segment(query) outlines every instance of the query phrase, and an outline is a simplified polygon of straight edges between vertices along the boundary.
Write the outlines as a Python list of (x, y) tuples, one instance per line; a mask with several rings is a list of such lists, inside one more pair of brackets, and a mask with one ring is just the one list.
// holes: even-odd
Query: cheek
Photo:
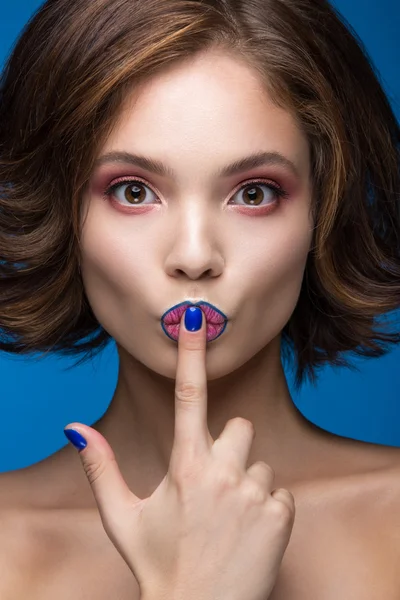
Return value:
[[(95, 239), (88, 235), (82, 242), (82, 275), (85, 292), (93, 312), (99, 322), (112, 337), (118, 340), (123, 340), (127, 330), (127, 323), (140, 322), (143, 318), (141, 297), (143, 293), (143, 278), (148, 278), (143, 263), (140, 258), (134, 258), (130, 251), (124, 244), (113, 241), (113, 245), (106, 243), (105, 236), (100, 235)], [(102, 243), (97, 242), (101, 239)]]
[(257, 256), (246, 266), (246, 270), (253, 279), (256, 287), (267, 289), (300, 286), (312, 238), (312, 229), (306, 225), (302, 226), (291, 223), (282, 223), (274, 231), (270, 231), (264, 234), (264, 239), (258, 243), (258, 249)]
[(261, 339), (273, 337), (279, 333), (288, 321), (294, 310), (299, 296), (312, 237), (311, 229), (295, 227), (282, 227), (274, 235), (270, 235), (259, 252), (258, 260), (247, 266), (245, 270), (248, 294), (246, 313), (247, 325), (252, 327), (253, 331), (259, 331)]
[(140, 236), (131, 232), (118, 230), (118, 234), (102, 217), (93, 215), (82, 230), (82, 271), (85, 283), (88, 288), (92, 285), (100, 286), (109, 293), (120, 296), (132, 294), (132, 290), (148, 272), (148, 254), (146, 250), (146, 245), (142, 244)]

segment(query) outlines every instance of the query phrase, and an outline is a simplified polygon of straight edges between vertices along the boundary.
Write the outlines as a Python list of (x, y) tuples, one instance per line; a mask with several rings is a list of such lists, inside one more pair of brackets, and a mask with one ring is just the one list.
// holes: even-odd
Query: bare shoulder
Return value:
[(397, 572), (400, 561), (400, 448), (391, 447), (388, 451), (389, 460), (387, 468), (382, 470), (381, 477), (381, 484), (378, 488), (379, 492), (379, 496), (376, 501), (380, 509), (382, 526), (387, 537), (386, 541), (390, 548), (397, 562), (396, 566)]
[(340, 453), (335, 468), (318, 478), (300, 485), (299, 490), (294, 489), (297, 510), (298, 530), (303, 539), (310, 535), (311, 530), (315, 532), (315, 543), (319, 545), (321, 538), (344, 540), (347, 547), (357, 546), (359, 552), (368, 552), (372, 558), (393, 555), (391, 548), (393, 544), (400, 564), (400, 448), (354, 441), (344, 443), (345, 451)]
[[(101, 600), (111, 598), (139, 598), (138, 586), (130, 570), (105, 533), (98, 510), (81, 504), (75, 497), (80, 495), (76, 487), (76, 480), (71, 479), (72, 497), (55, 481), (48, 481), (48, 476), (55, 472), (46, 465), (42, 467), (0, 474), (0, 600), (19, 600), (27, 598), (31, 600), (49, 600), (55, 597), (59, 600), (94, 598)], [(61, 470), (63, 477), (67, 471)]]
[(389, 582), (394, 582), (397, 591), (400, 587), (400, 573), (399, 569), (400, 561), (400, 448), (387, 448), (388, 463), (386, 467), (371, 473), (367, 489), (368, 493), (363, 502), (361, 498), (354, 509), (360, 510), (361, 523), (365, 525), (364, 530), (360, 527), (356, 530), (365, 546), (370, 549), (370, 555), (374, 557), (371, 563), (376, 571), (381, 574), (379, 589), (382, 589), (384, 580), (389, 587)]
[(369, 548), (371, 553), (374, 557), (374, 563), (377, 569), (378, 562), (386, 576), (400, 585), (400, 574), (399, 570), (400, 558), (400, 448), (385, 446), (380, 447), (373, 445), (370, 450), (375, 451), (376, 463), (371, 460), (371, 467), (364, 475), (352, 479), (352, 498), (347, 515), (346, 524), (349, 533), (353, 535), (353, 539), (360, 539), (364, 548)]
[(20, 480), (17, 471), (0, 473), (0, 536), (1, 540), (0, 549), (0, 597), (10, 599), (25, 597), (29, 590), (29, 582), (34, 575), (32, 570), (35, 566), (32, 557), (31, 514), (15, 500), (18, 496), (18, 487)]
[[(39, 599), (74, 597), (80, 598), (80, 587), (91, 572), (91, 565), (105, 557), (110, 544), (102, 528), (99, 516), (93, 511), (85, 509), (65, 507), (65, 495), (61, 493), (58, 506), (56, 495), (52, 486), (43, 486), (52, 493), (47, 501), (43, 492), (40, 476), (42, 469), (21, 470), (0, 474), (0, 599), (19, 600), (23, 598)], [(118, 557), (108, 556), (108, 563), (118, 570)]]
[[(393, 502), (400, 505), (400, 447), (396, 447), (382, 446), (381, 454), (382, 464), (372, 465), (369, 477), (373, 492), (379, 492), (380, 504), (384, 506), (388, 503)], [(399, 515), (400, 518), (400, 510)]]
[(74, 492), (74, 481), (68, 486), (69, 474), (68, 463), (64, 459), (65, 453), (58, 452), (40, 462), (18, 470), (0, 473), (0, 598), (18, 598), (29, 597), (28, 590), (23, 587), (33, 585), (41, 572), (65, 553), (77, 529), (70, 522), (75, 518), (79, 528), (80, 512), (71, 510), (69, 499)]
[[(361, 510), (363, 506), (367, 512), (370, 508), (374, 517), (385, 518), (390, 514), (392, 508), (400, 504), (400, 448), (375, 444), (363, 444), (364, 448), (364, 454), (360, 462), (361, 467), (354, 477), (349, 477), (350, 489), (352, 485), (354, 493), (352, 497), (356, 499), (357, 503), (356, 506)], [(397, 511), (399, 517), (400, 519), (400, 511)], [(363, 510), (361, 514), (366, 514)]]

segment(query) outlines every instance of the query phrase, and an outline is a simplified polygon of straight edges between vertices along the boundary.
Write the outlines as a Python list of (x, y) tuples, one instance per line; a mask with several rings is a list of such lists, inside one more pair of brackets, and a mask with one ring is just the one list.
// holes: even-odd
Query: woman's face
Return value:
[[(229, 318), (223, 334), (207, 344), (207, 377), (211, 380), (228, 374), (241, 366), (278, 336), (290, 317), (298, 300), (313, 229), (310, 214), (311, 187), (308, 143), (291, 114), (272, 104), (254, 72), (242, 63), (224, 53), (208, 52), (164, 72), (145, 84), (128, 98), (117, 124), (97, 158), (116, 152), (146, 157), (165, 165), (165, 173), (154, 172), (127, 160), (101, 163), (93, 171), (84, 205), (87, 215), (82, 224), (82, 275), (87, 296), (98, 321), (127, 353), (158, 374), (174, 379), (176, 374), (177, 344), (164, 333), (160, 319), (169, 308), (187, 300), (205, 300), (220, 309)], [(233, 163), (258, 153), (275, 153), (285, 158), (224, 174), (218, 173)], [(120, 184), (104, 199), (103, 191), (115, 183)], [(275, 188), (284, 192), (280, 197)]]

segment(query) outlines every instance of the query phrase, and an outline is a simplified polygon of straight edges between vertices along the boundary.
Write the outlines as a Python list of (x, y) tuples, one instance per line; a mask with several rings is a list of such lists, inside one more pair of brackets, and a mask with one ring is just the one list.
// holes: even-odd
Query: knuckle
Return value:
[(200, 337), (196, 335), (189, 335), (191, 336), (186, 336), (183, 342), (183, 344), (185, 348), (185, 350), (196, 352), (204, 352), (203, 343)]
[(175, 393), (176, 399), (183, 404), (184, 404), (198, 398), (202, 395), (203, 391), (199, 385), (189, 381), (185, 381), (180, 383), (176, 385)]
[[(271, 512), (274, 516), (274, 520), (284, 525), (286, 525), (292, 522), (294, 518), (294, 504), (289, 504), (289, 501), (282, 500), (274, 497), (272, 497), (272, 501), (269, 505), (270, 514)], [(293, 498), (291, 494), (285, 490), (280, 489), (279, 491), (289, 495)]]
[(214, 472), (213, 483), (219, 492), (223, 492), (234, 489), (238, 488), (242, 480), (242, 474), (232, 468), (225, 468), (223, 469), (219, 467)]
[(253, 504), (260, 504), (265, 502), (267, 495), (266, 490), (262, 488), (263, 487), (253, 480), (247, 479), (243, 485), (242, 490), (244, 497)]
[(103, 475), (106, 469), (106, 463), (103, 461), (94, 463), (90, 463), (84, 462), (83, 467), (86, 475), (91, 485), (100, 479)]
[(268, 464), (262, 461), (258, 461), (258, 462), (254, 464), (258, 465), (256, 466), (262, 468), (270, 477), (274, 479), (275, 477), (275, 472), (273, 468)]
[(253, 436), (255, 436), (255, 428), (252, 422), (249, 420), (245, 418), (241, 417), (236, 417), (230, 420), (230, 421), (241, 428), (248, 432)]
[(168, 474), (170, 480), (180, 492), (188, 488), (193, 488), (194, 483), (198, 481), (200, 470), (200, 465), (194, 461), (190, 462), (186, 461), (185, 462), (179, 461), (175, 464), (170, 466)]
[(183, 506), (192, 504), (194, 498), (198, 497), (200, 481), (199, 476), (199, 470), (196, 468), (184, 468), (182, 467), (168, 473), (168, 483), (173, 488), (179, 503)]
[(180, 495), (187, 489), (194, 480), (194, 473), (187, 469), (186, 470), (180, 469), (175, 469), (174, 471), (170, 471), (169, 478)]

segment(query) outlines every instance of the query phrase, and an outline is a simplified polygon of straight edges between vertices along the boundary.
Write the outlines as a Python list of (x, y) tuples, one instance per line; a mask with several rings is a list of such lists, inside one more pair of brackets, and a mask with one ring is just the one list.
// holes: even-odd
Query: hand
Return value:
[(121, 474), (110, 446), (101, 434), (87, 426), (73, 423), (69, 426), (79, 431), (87, 439), (87, 446), (80, 453), (83, 466), (90, 483), (106, 533), (137, 579), (143, 599), (153, 600), (164, 598), (171, 600), (209, 600), (216, 598), (235, 600), (266, 600), (274, 587), (281, 562), (289, 541), (294, 522), (295, 508), (293, 495), (285, 489), (273, 490), (274, 470), (263, 462), (257, 462), (245, 470), (255, 433), (252, 423), (244, 418), (235, 418), (228, 421), (219, 438), (214, 441), (209, 432), (207, 424), (206, 336), (205, 317), (202, 313), (202, 328), (196, 332), (187, 332), (182, 316), (179, 335), (175, 395), (175, 424), (173, 445), (168, 472), (150, 498), (140, 499), (127, 486)]

